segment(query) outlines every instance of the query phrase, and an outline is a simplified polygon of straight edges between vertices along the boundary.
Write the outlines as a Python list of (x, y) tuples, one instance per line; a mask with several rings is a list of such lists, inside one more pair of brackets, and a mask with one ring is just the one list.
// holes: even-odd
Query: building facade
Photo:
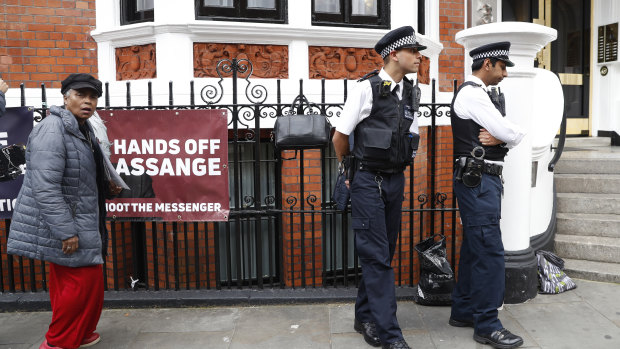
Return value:
[[(22, 83), (26, 105), (61, 105), (60, 82), (66, 75), (76, 72), (92, 73), (108, 84), (104, 97), (110, 106), (168, 106), (174, 84), (174, 105), (207, 104), (213, 102), (201, 88), (218, 83), (222, 71), (217, 66), (221, 60), (245, 59), (252, 63), (251, 80), (260, 82), (266, 92), (264, 103), (290, 103), (301, 92), (311, 101), (341, 104), (356, 79), (381, 66), (382, 61), (373, 49), (374, 43), (389, 30), (404, 25), (412, 25), (426, 47), (420, 72), (415, 77), (422, 88), (422, 103), (450, 103), (455, 83), (461, 83), (469, 71), (470, 60), (454, 37), (460, 30), (493, 22), (514, 21), (539, 23), (558, 29), (558, 38), (538, 54), (535, 65), (559, 73), (565, 95), (569, 135), (611, 135), (617, 142), (620, 125), (615, 115), (620, 104), (612, 88), (620, 73), (617, 68), (617, 23), (620, 18), (620, 7), (612, 0), (357, 0), (116, 0), (5, 0), (0, 9), (0, 72), (11, 88), (7, 96), (8, 107), (23, 104), (19, 89)], [(190, 287), (190, 275), (203, 275), (192, 280), (203, 287), (216, 287), (222, 279), (230, 284), (234, 278), (240, 286), (241, 261), (227, 270), (216, 270), (218, 228), (211, 224), (172, 226), (179, 237), (167, 238), (165, 232), (174, 224), (154, 223), (138, 227), (133, 223), (113, 223), (111, 231), (118, 234), (113, 255), (107, 267), (110, 288), (123, 289), (130, 275), (138, 275), (143, 267), (153, 288)], [(288, 286), (318, 285), (342, 271), (346, 282), (346, 267), (328, 268), (330, 257), (321, 258), (321, 253), (335, 247), (317, 242), (328, 237), (304, 229), (304, 218), (297, 208), (282, 224), (293, 227), (290, 234), (283, 234), (281, 262), (278, 279)], [(431, 185), (433, 194), (446, 193), (437, 203), (448, 203), (453, 200), (451, 193), (451, 134), (448, 118), (425, 118), (421, 120), (423, 138), (427, 139), (420, 150), (410, 181), (409, 199), (418, 200)], [(400, 249), (398, 283), (412, 284), (417, 280), (412, 271), (416, 265), (412, 243), (446, 227), (455, 231), (448, 244), (451, 261), (456, 266), (461, 231), (454, 226), (458, 216), (452, 210), (447, 217), (433, 213), (430, 222), (420, 223), (422, 216), (405, 221), (404, 230), (411, 230)], [(305, 159), (282, 164), (282, 206), (286, 206), (286, 195), (298, 193), (302, 181), (300, 200), (312, 195), (319, 198), (317, 204), (328, 202), (321, 165), (326, 155), (318, 151), (306, 151)], [(232, 103), (233, 80), (228, 76), (222, 80), (222, 93), (217, 103)], [(165, 252), (166, 248), (197, 258), (195, 264), (179, 265)], [(146, 236), (139, 242), (147, 252), (140, 252), (133, 240), (122, 233), (132, 230), (132, 237)], [(275, 118), (266, 118), (261, 124), (267, 138)], [(249, 285), (260, 273), (254, 269), (247, 278)], [(148, 269), (164, 260), (165, 270)], [(2, 255), (3, 272), (9, 268), (7, 256)], [(345, 254), (344, 259), (355, 265), (354, 254)], [(305, 275), (312, 275), (312, 284), (299, 281)], [(246, 93), (238, 103), (253, 103)], [(310, 246), (313, 256), (306, 260), (304, 254)], [(207, 259), (206, 266), (198, 264), (198, 257)], [(239, 220), (232, 230), (243, 229)], [(224, 228), (223, 238), (232, 229)]]

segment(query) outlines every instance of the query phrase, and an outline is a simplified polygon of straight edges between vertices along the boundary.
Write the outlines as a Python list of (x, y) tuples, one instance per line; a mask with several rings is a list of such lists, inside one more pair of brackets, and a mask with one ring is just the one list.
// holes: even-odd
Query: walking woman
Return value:
[(69, 349), (90, 346), (100, 341), (100, 336), (95, 331), (101, 314), (103, 302), (103, 278), (102, 269), (107, 241), (105, 199), (118, 194), (122, 189), (106, 179), (102, 152), (87, 120), (93, 115), (99, 98), (102, 94), (102, 83), (89, 74), (72, 74), (62, 81), (61, 89), (64, 99), (64, 107), (52, 106), (49, 115), (35, 127), (29, 137), (26, 153), (26, 172), (23, 184), (17, 199), (7, 245), (8, 253), (36, 259), (48, 261), (50, 270), (48, 283), (52, 310), (52, 322), (40, 348), (62, 348)]

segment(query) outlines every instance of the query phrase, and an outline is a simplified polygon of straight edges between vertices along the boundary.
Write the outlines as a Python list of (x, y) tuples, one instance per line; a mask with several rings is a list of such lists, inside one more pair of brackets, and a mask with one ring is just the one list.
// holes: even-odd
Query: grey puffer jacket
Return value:
[[(64, 266), (75, 267), (102, 264), (102, 241), (99, 230), (98, 193), (96, 175), (96, 165), (93, 152), (89, 143), (79, 129), (78, 122), (71, 112), (53, 105), (50, 110), (50, 115), (37, 125), (30, 134), (26, 151), (26, 175), (15, 205), (7, 245), (7, 253), (51, 262)], [(77, 235), (79, 239), (79, 248), (71, 255), (64, 254), (62, 250), (62, 241)]]

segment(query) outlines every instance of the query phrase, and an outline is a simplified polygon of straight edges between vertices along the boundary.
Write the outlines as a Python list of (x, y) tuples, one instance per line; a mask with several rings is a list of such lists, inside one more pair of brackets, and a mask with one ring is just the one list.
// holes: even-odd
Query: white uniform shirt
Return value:
[(466, 86), (461, 89), (454, 102), (454, 110), (458, 116), (463, 119), (470, 119), (483, 127), (494, 137), (504, 142), (508, 148), (512, 148), (521, 142), (526, 133), (522, 128), (501, 115), (490, 99), (487, 93), (487, 88), (483, 81), (475, 76), (471, 75), (465, 80), (473, 82), (482, 86), (482, 88), (474, 86)]
[[(358, 124), (363, 120), (369, 116), (372, 109), (373, 98), (372, 89), (369, 78), (356, 84), (349, 94), (342, 111), (341, 116), (336, 125), (336, 130), (342, 134), (349, 135), (353, 132)], [(403, 82), (402, 78), (399, 83), (395, 83), (388, 73), (382, 68), (378, 74), (381, 79), (392, 82), (391, 87), (392, 92), (397, 85), (400, 86), (396, 96), (402, 101)], [(419, 133), (418, 122), (419, 113), (416, 114), (410, 127), (410, 132), (415, 133)]]

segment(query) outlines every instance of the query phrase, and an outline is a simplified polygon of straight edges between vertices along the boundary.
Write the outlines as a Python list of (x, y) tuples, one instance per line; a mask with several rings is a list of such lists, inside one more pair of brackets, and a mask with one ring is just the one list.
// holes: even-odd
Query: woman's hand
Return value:
[(75, 236), (70, 238), (63, 241), (62, 242), (62, 249), (65, 254), (69, 255), (73, 253), (77, 250), (79, 245), (78, 240), (79, 242), (78, 236)]
[(120, 193), (123, 189), (115, 183), (113, 181), (109, 181), (109, 191), (111, 195), (116, 196), (120, 194)]

